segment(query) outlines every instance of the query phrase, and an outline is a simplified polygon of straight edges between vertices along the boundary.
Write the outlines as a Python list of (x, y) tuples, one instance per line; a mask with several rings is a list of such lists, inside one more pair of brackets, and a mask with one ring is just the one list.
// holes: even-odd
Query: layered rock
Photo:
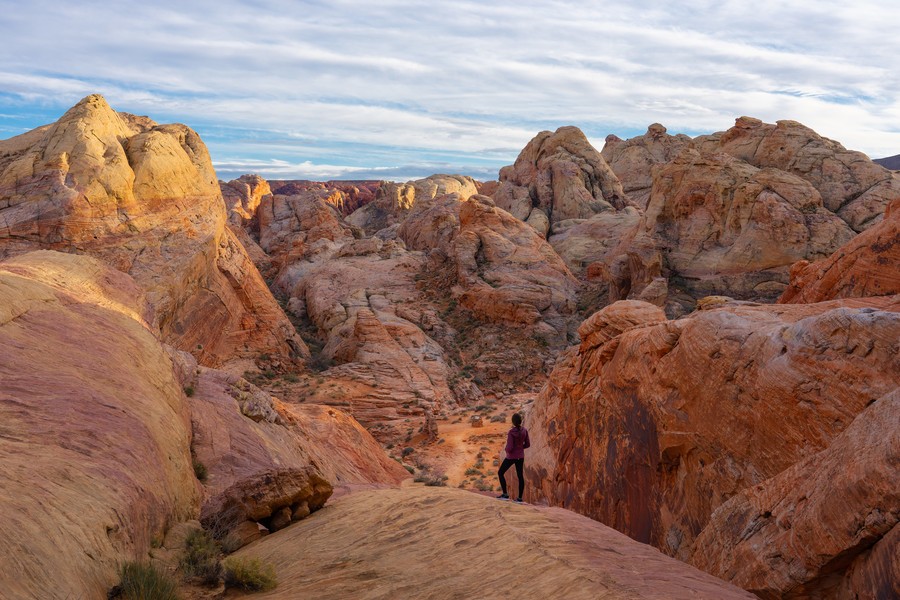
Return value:
[(388, 183), (378, 189), (375, 200), (367, 204), (347, 217), (347, 222), (363, 230), (369, 235), (399, 224), (409, 213), (417, 203), (434, 199), (447, 194), (458, 194), (463, 200), (478, 193), (476, 182), (471, 177), (456, 175), (432, 175), (430, 177), (405, 183)]
[(653, 180), (652, 171), (653, 166), (667, 163), (674, 159), (683, 149), (693, 147), (693, 140), (684, 134), (672, 135), (668, 134), (666, 128), (659, 123), (651, 124), (644, 135), (624, 140), (614, 135), (607, 136), (605, 144), (600, 153), (622, 184), (623, 190), (634, 203), (641, 208), (646, 208), (649, 202)]
[(320, 182), (305, 180), (270, 180), (274, 193), (287, 196), (300, 195), (308, 190), (328, 191), (328, 194), (322, 194), (332, 206), (339, 211), (342, 216), (347, 216), (358, 209), (375, 200), (378, 190), (386, 182), (373, 180), (353, 181), (336, 181)]
[(697, 148), (705, 152), (725, 152), (760, 168), (776, 168), (798, 176), (810, 182), (820, 193), (825, 207), (842, 218), (856, 231), (862, 231), (879, 221), (889, 203), (900, 195), (900, 180), (884, 167), (873, 162), (864, 153), (847, 150), (839, 143), (820, 136), (814, 131), (795, 121), (784, 120), (772, 125), (750, 117), (739, 117), (731, 129), (708, 136), (703, 136), (694, 140)]
[(790, 284), (779, 299), (780, 303), (810, 303), (839, 298), (878, 296), (900, 294), (900, 269), (896, 269), (900, 261), (900, 197), (889, 206), (883, 220), (852, 239), (830, 257), (814, 262), (800, 261), (791, 268)]
[[(0, 256), (10, 256), (40, 247), (93, 255), (133, 276), (146, 292), (162, 334), (185, 350), (197, 352), (205, 365), (220, 365), (240, 355), (268, 351), (288, 357), (306, 349), (292, 329), (240, 245), (226, 233), (224, 206), (206, 147), (195, 132), (182, 125), (158, 125), (148, 119), (114, 112), (100, 95), (83, 99), (55, 124), (0, 143)], [(210, 327), (193, 313), (198, 304), (226, 306), (229, 310)]]
[(545, 237), (557, 223), (570, 219), (585, 219), (604, 211), (619, 210), (630, 204), (621, 183), (603, 158), (577, 127), (560, 127), (556, 132), (543, 131), (529, 142), (519, 155), (513, 165), (500, 169), (500, 187), (492, 194), (496, 204), (520, 220), (528, 222)]
[(235, 228), (240, 227), (246, 222), (250, 221), (255, 217), (256, 211), (264, 197), (273, 194), (268, 181), (257, 175), (249, 174), (228, 182), (219, 182), (220, 188), (227, 212), (229, 225)]
[(238, 556), (259, 558), (275, 567), (279, 581), (278, 588), (268, 594), (273, 598), (302, 598), (341, 599), (351, 597), (424, 597), (436, 599), (513, 597), (523, 599), (563, 598), (582, 599), (752, 599), (752, 595), (634, 541), (602, 525), (568, 511), (515, 505), (460, 490), (430, 487), (406, 487), (402, 489), (361, 492), (338, 500), (311, 518), (239, 552)]
[(147, 325), (150, 313), (139, 288), (131, 278), (88, 257), (39, 250), (0, 263), (0, 439), (0, 538), (0, 587), (5, 598), (53, 598), (102, 597), (117, 580), (121, 561), (142, 557), (173, 523), (193, 516), (200, 496), (189, 453), (191, 433), (187, 402), (168, 355)]
[[(824, 208), (818, 192), (805, 180), (773, 168), (759, 169), (725, 154), (702, 154), (688, 148), (666, 165), (656, 168), (650, 201), (645, 214), (633, 232), (624, 236), (618, 249), (610, 253), (605, 261), (589, 270), (589, 275), (601, 277), (610, 283), (610, 300), (636, 297), (662, 303), (669, 301), (670, 285), (686, 293), (680, 313), (691, 308), (692, 299), (712, 294), (722, 294), (740, 298), (775, 300), (788, 284), (790, 265), (799, 260), (828, 256), (853, 236), (853, 231), (840, 219)], [(655, 282), (663, 289), (650, 294), (645, 290)]]
[(698, 538), (690, 562), (703, 570), (723, 578), (764, 598), (829, 598), (892, 597), (900, 584), (900, 565), (896, 559), (900, 550), (900, 537), (890, 533), (900, 527), (900, 394), (897, 389), (868, 406), (826, 449), (795, 464), (774, 477), (741, 492), (718, 508)]
[(533, 450), (526, 467), (529, 481), (541, 482), (531, 492), (531, 500), (542, 500), (583, 513), (684, 560), (702, 549), (695, 541), (715, 510), (732, 497), (761, 483), (829, 446), (869, 404), (900, 386), (897, 340), (900, 336), (900, 304), (895, 297), (836, 301), (807, 305), (763, 306), (711, 298), (694, 315), (674, 321), (663, 321), (658, 309), (642, 304), (615, 303), (588, 320), (580, 331), (583, 344), (563, 355), (525, 423), (532, 433)]
[(456, 268), (459, 305), (483, 320), (492, 322), (501, 321), (514, 324), (534, 326), (539, 334), (549, 338), (562, 336), (565, 340), (567, 325), (564, 317), (574, 312), (577, 283), (563, 262), (548, 243), (531, 228), (505, 211), (498, 209), (488, 196), (476, 196), (459, 206), (460, 230), (452, 245), (452, 255)]

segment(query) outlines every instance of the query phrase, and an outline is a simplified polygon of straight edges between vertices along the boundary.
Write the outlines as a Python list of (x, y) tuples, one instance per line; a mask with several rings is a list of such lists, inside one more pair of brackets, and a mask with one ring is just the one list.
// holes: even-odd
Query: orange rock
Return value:
[(580, 332), (586, 342), (562, 355), (526, 421), (533, 442), (526, 466), (528, 480), (540, 483), (531, 489), (531, 500), (542, 500), (586, 514), (677, 557), (686, 558), (702, 550), (694, 543), (715, 510), (736, 494), (761, 483), (828, 446), (868, 404), (900, 386), (900, 359), (895, 346), (900, 336), (900, 297), (887, 297), (797, 305), (769, 306), (723, 301), (676, 321), (659, 322), (659, 312), (648, 306), (614, 304), (592, 317)]
[(145, 554), (173, 523), (194, 516), (200, 492), (193, 474), (189, 449), (191, 434), (187, 403), (168, 356), (144, 320), (150, 314), (139, 287), (127, 276), (89, 257), (38, 250), (0, 263), (0, 509), (0, 590), (5, 598), (101, 598), (117, 580), (120, 562)]
[(846, 150), (841, 144), (820, 136), (814, 131), (795, 121), (784, 120), (772, 125), (750, 117), (739, 117), (732, 129), (695, 139), (695, 147), (704, 152), (725, 152), (760, 168), (773, 167), (790, 173), (809, 181), (821, 195), (825, 208), (841, 217), (856, 231), (862, 231), (879, 221), (887, 206), (900, 195), (900, 178), (859, 152)]
[[(727, 580), (764, 598), (797, 598), (818, 597), (837, 598), (888, 597), (900, 590), (900, 565), (896, 560), (900, 539), (886, 537), (900, 522), (900, 390), (895, 390), (866, 408), (826, 449), (799, 462), (771, 478), (741, 492), (717, 508), (698, 538), (689, 562), (703, 570)], [(893, 553), (895, 561), (886, 561), (885, 570), (877, 570), (862, 582), (853, 581), (852, 572), (864, 566), (873, 548), (882, 544), (889, 546), (879, 552)]]
[[(561, 221), (588, 218), (599, 212), (622, 209), (630, 203), (619, 180), (601, 155), (589, 142), (577, 127), (560, 127), (556, 132), (543, 131), (529, 142), (519, 155), (514, 164), (500, 169), (500, 186), (492, 195), (496, 204), (520, 220), (528, 222), (536, 211), (541, 213), (551, 228)], [(548, 230), (542, 230), (541, 234), (546, 235)]]
[(846, 243), (830, 257), (811, 263), (807, 261), (798, 262), (792, 267), (790, 285), (778, 301), (782, 303), (809, 303), (838, 298), (892, 295), (900, 293), (900, 240), (900, 197), (890, 207), (882, 222), (876, 224)]

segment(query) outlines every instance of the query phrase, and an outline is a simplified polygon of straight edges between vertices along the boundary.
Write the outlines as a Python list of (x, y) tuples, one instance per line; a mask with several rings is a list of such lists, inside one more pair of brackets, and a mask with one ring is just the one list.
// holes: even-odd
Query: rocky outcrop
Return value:
[[(693, 299), (712, 294), (727, 295), (745, 299), (775, 300), (788, 285), (790, 265), (799, 260), (828, 256), (853, 236), (853, 231), (840, 219), (824, 208), (818, 192), (805, 180), (773, 168), (759, 169), (725, 154), (703, 154), (689, 148), (655, 171), (653, 189), (646, 212), (633, 233), (624, 236), (618, 249), (609, 253), (606, 262), (589, 269), (588, 274), (609, 281), (611, 299), (640, 298), (661, 303), (678, 302), (677, 291), (685, 293), (680, 309), (669, 309), (675, 315), (692, 309)], [(649, 295), (646, 289), (656, 282), (664, 289)]]
[(495, 203), (518, 219), (532, 224), (539, 233), (546, 236), (557, 223), (570, 219), (585, 219), (604, 211), (619, 210), (630, 204), (621, 183), (606, 162), (577, 127), (560, 127), (556, 132), (543, 131), (529, 142), (519, 155), (513, 165), (500, 169), (500, 187), (492, 194)]
[(241, 227), (245, 222), (249, 222), (255, 217), (256, 211), (264, 197), (273, 194), (268, 182), (258, 175), (249, 174), (228, 182), (219, 181), (219, 185), (227, 212), (229, 225), (235, 228)]
[[(892, 597), (900, 584), (900, 563), (881, 558), (879, 568), (871, 569), (869, 557), (899, 555), (900, 539), (889, 534), (900, 527), (900, 395), (898, 389), (868, 406), (826, 449), (803, 460), (762, 483), (742, 491), (717, 509), (697, 540), (690, 562), (703, 570), (723, 578), (764, 598), (831, 598)], [(868, 571), (864, 586), (857, 588), (853, 574)]]
[(276, 567), (279, 587), (268, 595), (273, 598), (319, 598), (323, 600), (376, 596), (388, 598), (419, 597), (435, 599), (512, 597), (527, 600), (551, 598), (593, 599), (752, 600), (752, 595), (634, 541), (602, 525), (568, 511), (504, 503), (467, 491), (433, 487), (406, 487), (402, 489), (360, 492), (328, 504), (330, 508), (284, 531), (280, 531), (239, 552), (237, 556), (256, 557)]
[(531, 490), (531, 500), (542, 500), (583, 513), (684, 560), (702, 548), (694, 541), (709, 523), (712, 513), (742, 491), (749, 490), (829, 446), (871, 402), (895, 390), (900, 383), (897, 341), (900, 337), (900, 300), (886, 297), (798, 305), (761, 306), (714, 297), (701, 303), (701, 310), (676, 321), (663, 321), (658, 309), (642, 304), (613, 304), (588, 320), (579, 332), (584, 342), (562, 356), (525, 422), (532, 434), (532, 454), (526, 466), (528, 481), (541, 482)]
[[(146, 292), (163, 335), (184, 350), (196, 352), (205, 365), (220, 365), (240, 356), (267, 351), (285, 357), (305, 353), (303, 342), (295, 334), (242, 248), (226, 233), (224, 205), (206, 147), (195, 132), (182, 125), (157, 125), (148, 119), (114, 112), (100, 95), (89, 95), (53, 125), (0, 143), (0, 256), (9, 256), (40, 248), (90, 254), (132, 276)], [(198, 304), (223, 312), (212, 325), (196, 318)]]
[(684, 134), (672, 135), (668, 134), (666, 128), (659, 123), (651, 124), (644, 135), (624, 140), (614, 135), (607, 136), (605, 144), (600, 153), (622, 184), (623, 190), (636, 205), (643, 209), (648, 205), (653, 181), (652, 168), (656, 165), (668, 163), (676, 157), (683, 149), (693, 147), (693, 140)]
[(478, 193), (476, 182), (471, 177), (456, 175), (432, 175), (430, 177), (405, 183), (387, 183), (378, 189), (375, 200), (367, 204), (347, 217), (347, 223), (362, 229), (368, 236), (380, 231), (399, 224), (410, 212), (417, 203), (434, 199), (447, 194), (458, 194), (463, 200)]
[(459, 206), (460, 231), (453, 242), (452, 255), (455, 264), (458, 290), (454, 291), (460, 306), (484, 321), (533, 326), (538, 334), (549, 339), (561, 337), (564, 341), (567, 330), (565, 316), (574, 313), (577, 283), (563, 262), (548, 243), (530, 227), (503, 210), (498, 209), (489, 197), (476, 196)]
[[(309, 190), (318, 190), (320, 195), (325, 197), (327, 201), (343, 216), (347, 216), (358, 209), (375, 200), (378, 190), (386, 182), (373, 180), (353, 181), (336, 181), (320, 182), (305, 180), (269, 180), (274, 193), (286, 196), (300, 195)], [(328, 192), (322, 195), (322, 191)]]
[(772, 125), (750, 117), (739, 117), (732, 128), (727, 131), (697, 138), (694, 145), (703, 152), (725, 152), (760, 168), (776, 168), (807, 180), (820, 192), (825, 208), (841, 217), (858, 233), (879, 221), (889, 203), (900, 196), (900, 181), (888, 170), (872, 161), (864, 153), (847, 150), (839, 143), (821, 136), (807, 127), (795, 121), (784, 120)]
[(0, 420), (0, 536), (0, 586), (4, 598), (56, 598), (102, 597), (117, 580), (120, 562), (143, 556), (174, 522), (192, 517), (197, 508), (200, 492), (193, 474), (189, 449), (191, 433), (187, 402), (169, 357), (148, 326), (150, 312), (135, 281), (89, 257), (38, 250), (0, 263)]
[(790, 284), (779, 299), (780, 303), (811, 303), (838, 298), (880, 296), (900, 294), (900, 269), (896, 268), (900, 261), (900, 197), (889, 206), (882, 221), (852, 239), (830, 257), (814, 262), (800, 261), (792, 266)]

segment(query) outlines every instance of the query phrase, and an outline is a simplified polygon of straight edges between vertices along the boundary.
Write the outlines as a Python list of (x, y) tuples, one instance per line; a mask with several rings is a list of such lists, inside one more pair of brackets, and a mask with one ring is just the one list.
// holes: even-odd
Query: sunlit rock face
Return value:
[(204, 364), (219, 365), (244, 355), (268, 351), (287, 358), (305, 356), (306, 350), (271, 295), (245, 250), (226, 229), (224, 204), (207, 149), (196, 133), (184, 125), (158, 125), (147, 118), (114, 112), (99, 94), (86, 97), (53, 124), (0, 143), (0, 256), (10, 256), (38, 248), (90, 254), (132, 276), (146, 292), (164, 337), (180, 348), (195, 352)]

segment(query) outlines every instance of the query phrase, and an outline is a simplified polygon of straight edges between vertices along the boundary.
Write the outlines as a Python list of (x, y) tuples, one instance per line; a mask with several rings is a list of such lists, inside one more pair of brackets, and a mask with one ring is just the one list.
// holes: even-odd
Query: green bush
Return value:
[(201, 462), (195, 459), (193, 462), (193, 467), (196, 478), (201, 482), (205, 482), (208, 476), (208, 472), (206, 466)]
[(192, 386), (188, 386), (184, 387), (184, 392), (187, 397), (193, 397), (195, 393), (195, 388)]
[(177, 589), (175, 581), (167, 575), (159, 571), (151, 565), (135, 562), (126, 562), (120, 568), (121, 585), (122, 597), (126, 600), (178, 600)]
[(224, 578), (226, 587), (232, 587), (248, 591), (266, 591), (274, 589), (277, 585), (277, 580), (274, 568), (271, 564), (263, 563), (257, 558), (229, 557), (222, 564), (224, 571)]
[(200, 579), (205, 585), (216, 585), (220, 579), (222, 568), (219, 560), (220, 548), (210, 533), (202, 529), (193, 531), (187, 536), (185, 546), (185, 553), (180, 561), (180, 565), (187, 579)]

